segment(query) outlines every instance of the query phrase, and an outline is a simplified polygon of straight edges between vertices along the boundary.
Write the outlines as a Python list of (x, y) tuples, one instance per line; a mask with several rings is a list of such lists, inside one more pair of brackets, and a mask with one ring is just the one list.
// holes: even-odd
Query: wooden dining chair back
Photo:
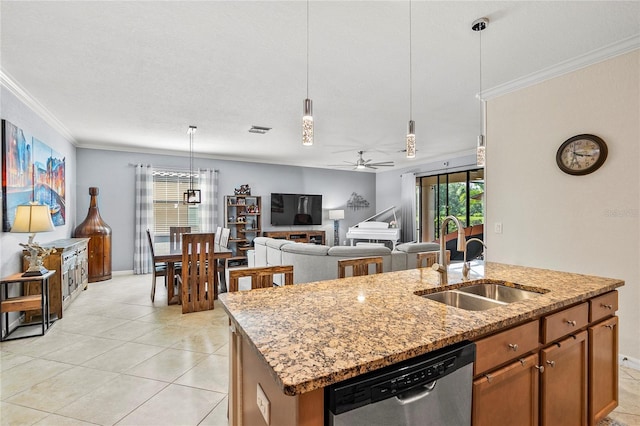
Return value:
[(348, 266), (352, 268), (352, 272), (351, 276), (358, 276), (369, 275), (369, 265), (375, 265), (375, 273), (378, 274), (383, 272), (383, 258), (379, 255), (374, 257), (367, 257), (343, 259), (338, 260), (338, 278), (345, 278)]
[(216, 296), (216, 288), (214, 277), (215, 272), (214, 255), (214, 233), (201, 233), (195, 234), (189, 233), (182, 236), (182, 262), (181, 285), (182, 313), (194, 312), (213, 309)]
[(239, 291), (239, 278), (248, 277), (251, 279), (251, 289), (270, 288), (274, 286), (274, 275), (280, 274), (284, 274), (284, 285), (293, 285), (293, 265), (275, 265), (277, 266), (233, 269), (229, 271), (229, 292), (234, 292)]
[(152, 273), (153, 274), (152, 279), (151, 293), (150, 295), (152, 303), (155, 298), (155, 293), (157, 277), (164, 276), (165, 286), (167, 282), (167, 267), (166, 263), (154, 263), (155, 256), (153, 242), (153, 237), (150, 230), (148, 228), (146, 231), (147, 235), (151, 258), (153, 264)]
[(181, 243), (182, 238), (182, 234), (189, 233), (191, 232), (191, 226), (179, 226), (181, 227), (173, 226), (169, 227), (169, 240), (172, 247), (173, 248), (179, 247)]
[(228, 247), (228, 244), (230, 236), (230, 229), (228, 228), (222, 228), (221, 233), (219, 245), (222, 247)]
[[(439, 251), (431, 251), (429, 252), (423, 252), (417, 253), (416, 268), (426, 268), (430, 267), (435, 263), (439, 262)], [(451, 253), (449, 249), (446, 252), (447, 262), (448, 265), (450, 263), (450, 259)]]

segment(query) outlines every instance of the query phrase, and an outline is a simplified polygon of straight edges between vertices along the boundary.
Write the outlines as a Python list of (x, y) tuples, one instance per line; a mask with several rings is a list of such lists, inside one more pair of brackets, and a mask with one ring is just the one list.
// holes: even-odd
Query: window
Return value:
[[(192, 232), (199, 232), (200, 220), (200, 205), (187, 205), (183, 204), (183, 193), (189, 188), (190, 182), (190, 175), (189, 171), (178, 171), (154, 170), (153, 174), (154, 222), (154, 229), (155, 235), (162, 236), (168, 236), (170, 226), (191, 226)], [(198, 189), (199, 174), (194, 173), (193, 178), (193, 189)]]
[[(484, 169), (478, 169), (461, 172), (429, 176), (420, 178), (420, 201), (419, 208), (421, 241), (432, 241), (439, 238), (440, 228), (443, 219), (450, 214), (456, 216), (465, 227), (475, 225), (483, 224), (484, 212)], [(447, 232), (453, 231), (451, 227)], [(454, 227), (450, 222), (449, 226)]]

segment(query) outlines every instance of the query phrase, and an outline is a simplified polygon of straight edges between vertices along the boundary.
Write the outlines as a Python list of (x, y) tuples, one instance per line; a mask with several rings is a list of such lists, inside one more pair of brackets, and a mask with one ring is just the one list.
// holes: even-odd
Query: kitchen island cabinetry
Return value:
[[(568, 398), (580, 413), (577, 422), (589, 424), (587, 407), (594, 398), (593, 385), (588, 378), (598, 363), (591, 362), (587, 335), (593, 326), (592, 332), (617, 329), (611, 321), (615, 310), (610, 302), (604, 318), (598, 318), (592, 307), (597, 299), (611, 293), (625, 283), (619, 280), (486, 262), (483, 279), (462, 283), (460, 274), (450, 270), (448, 286), (442, 287), (437, 272), (424, 268), (253, 291), (221, 294), (220, 300), (230, 319), (230, 356), (229, 425), (272, 424), (324, 426), (325, 409), (322, 395), (328, 386), (465, 341), (475, 342), (478, 355), (473, 387), (473, 424), (562, 424), (565, 409), (556, 409), (551, 405), (570, 406), (554, 393), (578, 383), (577, 397)], [(500, 283), (537, 292), (535, 297), (482, 311), (467, 311), (420, 296), (478, 283)], [(613, 382), (617, 380), (609, 362), (615, 351), (607, 346), (604, 366), (597, 367)], [(617, 405), (605, 403), (598, 415), (605, 415)], [(603, 334), (602, 341), (614, 342), (613, 336)], [(545, 378), (550, 368), (557, 371)]]

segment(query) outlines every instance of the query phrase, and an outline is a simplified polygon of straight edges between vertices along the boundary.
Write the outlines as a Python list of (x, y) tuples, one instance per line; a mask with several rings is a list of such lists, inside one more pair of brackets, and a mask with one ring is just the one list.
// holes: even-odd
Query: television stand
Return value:
[(298, 231), (267, 231), (263, 232), (263, 236), (278, 239), (284, 239), (296, 242), (305, 243), (311, 243), (321, 245), (325, 245), (325, 231), (307, 230), (300, 230)]

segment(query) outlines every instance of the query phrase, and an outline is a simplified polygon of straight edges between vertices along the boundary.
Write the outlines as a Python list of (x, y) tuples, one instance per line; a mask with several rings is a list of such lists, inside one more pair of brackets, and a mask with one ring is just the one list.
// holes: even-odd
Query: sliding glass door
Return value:
[[(464, 227), (483, 224), (484, 212), (484, 169), (476, 169), (467, 171), (429, 176), (419, 178), (419, 233), (421, 241), (432, 241), (440, 237), (440, 224), (446, 216), (453, 215), (458, 218)], [(450, 224), (450, 229), (446, 230), (445, 234), (452, 231), (454, 227)]]

